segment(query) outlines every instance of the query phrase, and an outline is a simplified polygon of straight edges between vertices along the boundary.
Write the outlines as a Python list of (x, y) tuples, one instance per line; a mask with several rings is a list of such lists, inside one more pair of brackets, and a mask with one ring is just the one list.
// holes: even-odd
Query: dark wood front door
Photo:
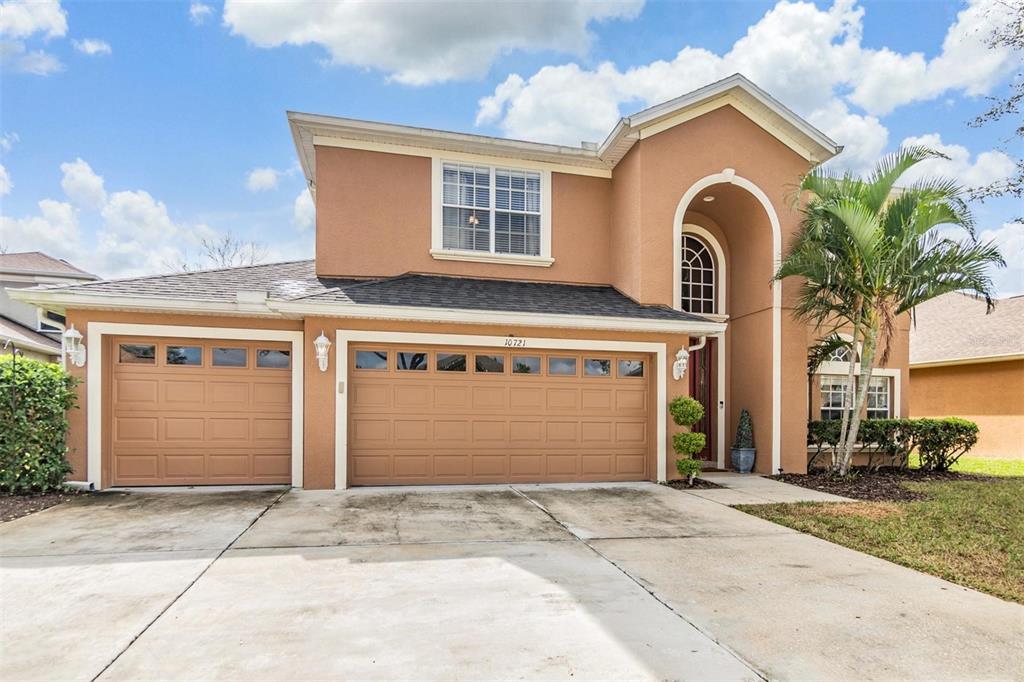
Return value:
[(705, 408), (704, 418), (693, 427), (694, 431), (705, 433), (707, 437), (704, 450), (696, 454), (694, 458), (709, 461), (715, 460), (716, 446), (715, 442), (717, 410), (717, 398), (715, 386), (716, 339), (708, 339), (704, 348), (690, 352), (688, 371), (690, 396), (699, 401)]

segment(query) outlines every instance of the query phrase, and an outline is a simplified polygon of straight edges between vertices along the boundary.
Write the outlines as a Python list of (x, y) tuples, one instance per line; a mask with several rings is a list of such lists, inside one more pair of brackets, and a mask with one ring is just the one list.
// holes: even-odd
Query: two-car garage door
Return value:
[(372, 344), (351, 345), (349, 356), (348, 483), (354, 485), (645, 480), (648, 476), (650, 434), (648, 360), (643, 354)]
[(121, 337), (111, 340), (111, 379), (108, 399), (112, 417), (107, 438), (109, 445), (109, 481), (122, 486), (204, 484), (283, 484), (291, 481), (291, 369), (290, 344), (277, 342), (251, 342), (224, 340)]

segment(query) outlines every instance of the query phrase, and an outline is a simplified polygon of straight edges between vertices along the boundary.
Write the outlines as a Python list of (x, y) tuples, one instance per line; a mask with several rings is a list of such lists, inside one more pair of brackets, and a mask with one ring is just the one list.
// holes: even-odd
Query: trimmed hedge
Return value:
[[(867, 456), (867, 466), (869, 470), (875, 470), (883, 466), (905, 469), (909, 463), (909, 456), (916, 450), (919, 455), (921, 468), (938, 471), (946, 471), (977, 443), (979, 429), (975, 423), (959, 418), (923, 419), (868, 419), (861, 422), (858, 432), (858, 452)], [(813, 454), (808, 463), (809, 470), (821, 455), (833, 451), (838, 445), (841, 426), (840, 420), (822, 420), (808, 422), (808, 444)]]
[(21, 357), (0, 356), (0, 491), (18, 493), (46, 492), (60, 488), (71, 469), (66, 457), (67, 451), (66, 439), (68, 430), (67, 410), (75, 407), (77, 398), (74, 388), (79, 381), (67, 374), (59, 365)]

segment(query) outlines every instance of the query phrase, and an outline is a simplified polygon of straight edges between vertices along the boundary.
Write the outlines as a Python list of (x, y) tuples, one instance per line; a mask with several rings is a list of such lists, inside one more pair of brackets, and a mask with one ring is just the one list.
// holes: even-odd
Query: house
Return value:
[[(74, 359), (84, 408), (71, 414), (74, 475), (98, 486), (284, 483), (310, 488), (395, 484), (664, 480), (675, 475), (666, 401), (690, 393), (706, 404), (707, 465), (722, 468), (741, 408), (753, 415), (758, 472), (806, 471), (807, 350), (817, 333), (791, 316), (796, 286), (769, 284), (776, 265), (798, 225), (790, 196), (802, 173), (840, 152), (840, 146), (739, 74), (620, 120), (603, 143), (560, 146), (294, 112), (287, 114), (299, 160), (316, 206), (315, 260), (147, 277), (20, 292), (18, 298), (65, 316), (83, 338), (84, 353)], [(890, 409), (900, 414), (900, 382), (906, 382), (907, 340), (903, 334), (893, 355)]]
[(959, 416), (975, 422), (979, 425), (979, 441), (970, 454), (982, 457), (1024, 459), (1024, 295), (997, 300), (994, 310), (987, 314), (985, 301), (959, 293), (950, 293), (922, 304), (916, 311), (916, 324), (910, 335), (910, 412), (913, 417), (938, 417)]
[(8, 290), (39, 286), (67, 285), (100, 279), (95, 275), (88, 273), (63, 260), (55, 258), (41, 252), (23, 252), (19, 253), (0, 253), (0, 354), (9, 354), (15, 347), (28, 357), (55, 362), (60, 361), (61, 351), (60, 334), (63, 330), (63, 316), (37, 308), (33, 305), (13, 299), (8, 295)]

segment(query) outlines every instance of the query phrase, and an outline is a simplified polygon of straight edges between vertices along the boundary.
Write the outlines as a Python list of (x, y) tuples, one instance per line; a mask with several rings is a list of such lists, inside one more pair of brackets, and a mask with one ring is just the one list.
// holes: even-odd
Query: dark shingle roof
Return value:
[(647, 319), (701, 321), (705, 318), (658, 305), (641, 305), (609, 286), (590, 286), (505, 280), (477, 279), (446, 276), (410, 274), (371, 282), (339, 283), (329, 291), (305, 297), (302, 302), (317, 303), (338, 303), (385, 306), (389, 305), (452, 309), (583, 315)]
[(411, 274), (379, 279), (321, 278), (316, 276), (313, 260), (291, 262), (123, 279), (44, 287), (47, 292), (58, 291), (106, 296), (170, 298), (186, 301), (234, 301), (239, 291), (267, 291), (269, 299), (281, 301), (299, 301), (312, 305), (353, 304), (372, 306), (408, 306), (429, 308), (602, 316), (653, 320), (708, 321), (703, 317), (679, 311), (660, 305), (641, 305), (609, 286), (547, 283)]

